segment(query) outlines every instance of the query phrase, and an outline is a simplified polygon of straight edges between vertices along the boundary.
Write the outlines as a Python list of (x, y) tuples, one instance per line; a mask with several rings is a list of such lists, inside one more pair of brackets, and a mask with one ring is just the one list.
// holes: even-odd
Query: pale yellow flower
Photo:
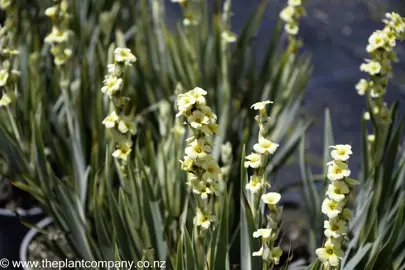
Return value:
[(350, 191), (349, 188), (345, 182), (343, 181), (335, 180), (337, 181), (333, 181), (328, 187), (327, 193), (326, 194), (333, 200), (337, 202), (339, 202), (345, 199), (346, 193), (347, 195)]
[(116, 48), (114, 51), (114, 57), (115, 61), (122, 63), (125, 63), (125, 65), (130, 65), (137, 60), (136, 57), (132, 54), (130, 49), (126, 48)]
[(345, 145), (339, 144), (340, 145), (330, 146), (329, 147), (329, 148), (333, 148), (335, 150), (332, 150), (331, 155), (333, 159), (338, 160), (345, 161), (349, 159), (351, 154), (352, 154), (351, 147), (350, 145), (346, 144)]
[(329, 163), (328, 164), (328, 172), (327, 177), (332, 181), (339, 180), (349, 176), (351, 172), (346, 163), (339, 160), (335, 160)]
[(268, 192), (270, 193), (263, 194), (261, 197), (262, 201), (266, 204), (270, 205), (274, 205), (278, 203), (280, 201), (281, 197), (281, 195), (279, 193), (275, 192)]
[(119, 121), (118, 125), (118, 129), (121, 133), (125, 134), (129, 131), (131, 134), (135, 134), (135, 126), (132, 118), (127, 116), (125, 116)]
[(193, 222), (196, 226), (200, 226), (204, 229), (208, 229), (213, 221), (215, 221), (215, 216), (214, 216), (210, 214), (204, 214), (201, 210), (197, 208), (197, 214), (193, 221)]
[(356, 85), (355, 87), (359, 95), (364, 96), (368, 88), (368, 81), (364, 79), (361, 79)]
[(119, 119), (119, 118), (115, 111), (112, 112), (112, 113), (105, 118), (102, 122), (102, 123), (107, 129), (111, 129), (111, 128), (115, 127), (116, 124)]
[(320, 248), (316, 249), (316, 253), (321, 262), (329, 262), (331, 266), (336, 267), (339, 265), (340, 259), (342, 259), (344, 255), (344, 253), (341, 249), (340, 245), (337, 243), (333, 243), (330, 239), (325, 242), (325, 243), (323, 248)]
[(69, 32), (71, 31), (64, 30), (60, 30), (58, 27), (54, 26), (53, 27), (51, 33), (45, 38), (45, 42), (50, 43), (60, 43), (67, 42), (69, 39), (71, 33)]
[(187, 111), (196, 103), (196, 99), (191, 95), (188, 93), (184, 94), (179, 94), (177, 98), (177, 104), (179, 112), (176, 116), (180, 116), (181, 115), (186, 111)]
[(4, 10), (10, 7), (12, 3), (12, 0), (0, 0), (0, 8)]
[(367, 136), (367, 140), (371, 143), (375, 141), (375, 134), (371, 134)]
[(372, 60), (368, 60), (368, 63), (365, 63), (361, 64), (360, 69), (360, 70), (368, 73), (371, 75), (375, 75), (381, 72), (382, 68), (381, 64), (379, 62)]
[(0, 100), (0, 107), (7, 106), (11, 103), (11, 99), (8, 95), (4, 93), (2, 96), (2, 98)]
[(364, 120), (370, 120), (371, 118), (371, 116), (369, 112), (365, 112), (363, 115)]
[(399, 33), (404, 33), (405, 31), (405, 21), (398, 13), (392, 12), (391, 13), (387, 13), (386, 16), (389, 20), (385, 20), (384, 22), (385, 22), (396, 31)]
[(202, 128), (203, 124), (208, 124), (209, 118), (202, 112), (198, 110), (196, 110), (187, 118), (187, 122), (191, 125), (190, 126), (196, 129), (198, 129)]
[(368, 52), (371, 52), (380, 48), (384, 46), (387, 40), (386, 33), (380, 30), (376, 30), (369, 38), (369, 42), (370, 48), (369, 46)]
[(126, 140), (124, 140), (118, 144), (118, 148), (112, 153), (113, 157), (121, 159), (125, 161), (127, 160), (128, 156), (132, 150), (132, 141)]
[(181, 163), (181, 169), (185, 171), (192, 171), (195, 164), (194, 160), (187, 156), (185, 156), (184, 159), (184, 161), (180, 161)]
[(266, 155), (271, 154), (272, 154), (276, 151), (279, 146), (278, 144), (271, 142), (271, 141), (264, 138), (260, 138), (259, 141), (259, 143), (255, 144), (253, 148), (258, 153)]
[(297, 35), (299, 31), (299, 27), (298, 24), (294, 23), (286, 23), (284, 27), (285, 30), (288, 34), (293, 35)]
[(54, 7), (50, 7), (45, 10), (45, 15), (51, 18), (55, 18), (57, 14), (57, 8), (58, 10), (57, 6), (52, 6)]
[(205, 105), (201, 105), (203, 106), (199, 106), (199, 108), (211, 121), (216, 122), (217, 118), (217, 115), (214, 113), (212, 111), (210, 107)]
[(209, 195), (214, 193), (210, 188), (209, 186), (203, 183), (198, 183), (196, 187), (193, 189), (193, 193), (201, 196), (201, 199), (205, 200), (207, 199)]
[(266, 105), (269, 104), (273, 103), (272, 101), (268, 100), (266, 101), (264, 101), (258, 102), (252, 105), (251, 108), (253, 108), (255, 110), (260, 110), (260, 111), (265, 109)]
[(324, 232), (325, 236), (331, 238), (331, 237), (336, 238), (338, 238), (348, 233), (348, 229), (347, 224), (344, 220), (340, 220), (336, 218), (333, 218), (328, 221), (324, 221), (324, 226), (325, 230)]
[(391, 47), (395, 47), (396, 45), (396, 41), (397, 37), (395, 32), (394, 31), (393, 32), (391, 28), (386, 26), (383, 30), (383, 31), (385, 34), (389, 44)]
[(265, 228), (267, 229), (259, 229), (253, 233), (253, 237), (255, 238), (259, 238), (260, 237), (265, 241), (266, 241), (271, 238), (272, 230), (270, 229)]
[(329, 218), (334, 218), (341, 213), (343, 204), (341, 202), (337, 202), (333, 200), (326, 198), (325, 199), (322, 204), (322, 213), (326, 214)]
[(205, 171), (203, 175), (203, 179), (210, 180), (216, 180), (221, 173), (221, 169), (218, 164), (214, 159), (211, 159), (203, 162), (202, 167)]
[(203, 125), (201, 129), (208, 137), (213, 135), (215, 132), (215, 134), (219, 134), (220, 132), (220, 128), (218, 124), (214, 123), (209, 123), (211, 124)]
[(113, 95), (121, 90), (121, 87), (123, 82), (122, 78), (119, 78), (115, 76), (112, 76), (108, 75), (104, 81), (105, 84), (101, 89), (102, 92), (110, 96)]
[(250, 166), (252, 168), (257, 168), (261, 166), (261, 155), (255, 153), (249, 154), (251, 155), (246, 156), (247, 161), (245, 161), (244, 165), (246, 168)]
[(204, 159), (208, 156), (206, 155), (211, 152), (211, 147), (207, 144), (206, 143), (204, 139), (199, 139), (191, 142), (189, 146), (185, 149), (185, 153), (192, 159)]
[(262, 177), (255, 175), (250, 177), (250, 180), (248, 184), (246, 184), (245, 188), (249, 190), (253, 193), (255, 193), (259, 191), (262, 187)]
[(294, 7), (292, 6), (286, 6), (280, 13), (280, 17), (283, 21), (288, 22), (293, 22), (294, 20), (294, 16), (296, 13), (296, 11)]
[(195, 98), (196, 102), (200, 104), (201, 105), (206, 103), (205, 97), (203, 96), (207, 95), (207, 91), (199, 87), (195, 87), (194, 89), (188, 92), (191, 95)]
[(252, 253), (252, 256), (257, 256), (261, 257), (263, 254), (263, 247), (262, 247), (257, 251)]

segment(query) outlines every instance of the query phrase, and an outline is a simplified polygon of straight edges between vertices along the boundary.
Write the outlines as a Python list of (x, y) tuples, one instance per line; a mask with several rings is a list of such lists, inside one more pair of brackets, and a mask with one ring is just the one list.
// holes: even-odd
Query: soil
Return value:
[(46, 227), (42, 232), (38, 232), (31, 242), (28, 247), (28, 254), (27, 256), (28, 260), (32, 262), (37, 261), (43, 263), (46, 259), (46, 265), (41, 264), (44, 267), (32, 268), (32, 270), (47, 270), (56, 269), (51, 267), (53, 261), (58, 261), (71, 260), (74, 258), (73, 253), (69, 246), (67, 241), (63, 233), (52, 225)]

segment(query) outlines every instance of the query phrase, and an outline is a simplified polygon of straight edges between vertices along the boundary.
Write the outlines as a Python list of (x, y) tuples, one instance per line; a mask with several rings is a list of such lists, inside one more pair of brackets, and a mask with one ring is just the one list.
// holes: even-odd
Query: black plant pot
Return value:
[[(27, 232), (22, 241), (20, 246), (19, 253), (19, 260), (23, 262), (27, 262), (28, 260), (28, 256), (29, 246), (32, 241), (38, 233), (39, 232), (34, 227)], [(43, 229), (50, 225), (53, 221), (54, 220), (50, 217), (46, 217), (36, 224), (36, 228)], [(25, 267), (22, 269), (27, 270), (31, 270), (31, 268)]]
[(15, 212), (5, 209), (0, 209), (0, 259), (6, 259), (10, 262), (10, 266), (2, 269), (17, 269), (14, 267), (12, 267), (12, 261), (19, 261), (19, 252), (21, 243), (25, 235), (29, 229), (24, 225), (20, 222), (20, 218), (29, 223), (35, 224), (45, 216), (40, 208), (33, 208), (28, 210), (21, 209), (17, 209), (18, 216)]

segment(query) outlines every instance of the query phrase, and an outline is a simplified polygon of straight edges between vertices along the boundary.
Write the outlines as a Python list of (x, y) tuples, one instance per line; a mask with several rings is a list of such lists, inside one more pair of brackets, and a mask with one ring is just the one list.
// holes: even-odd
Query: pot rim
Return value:
[(15, 210), (11, 210), (3, 208), (0, 208), (0, 216), (13, 216), (13, 217), (17, 216), (15, 212), (16, 212), (21, 216), (33, 216), (43, 214), (43, 212), (41, 208), (39, 207), (33, 207), (28, 209), (20, 208), (19, 207)]
[[(29, 245), (38, 232), (35, 228), (31, 228), (26, 234), (23, 239), (20, 245), (20, 251), (19, 253), (20, 261), (24, 262), (28, 261), (28, 249)], [(35, 226), (41, 229), (42, 229), (49, 225), (53, 222), (53, 218), (51, 217), (46, 217), (36, 224)], [(23, 268), (26, 270), (30, 270), (30, 268)]]

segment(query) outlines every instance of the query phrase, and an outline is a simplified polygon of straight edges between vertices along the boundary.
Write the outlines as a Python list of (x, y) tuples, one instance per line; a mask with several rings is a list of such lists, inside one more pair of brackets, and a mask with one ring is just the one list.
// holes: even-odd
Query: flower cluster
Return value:
[(15, 97), (16, 85), (19, 75), (19, 71), (13, 68), (13, 61), (14, 57), (18, 55), (20, 51), (16, 50), (17, 46), (15, 39), (16, 34), (15, 31), (18, 23), (17, 12), (15, 5), (15, 1), (9, 0), (11, 1), (0, 1), (0, 8), (6, 12), (6, 19), (3, 26), (0, 29), (0, 88), (1, 90), (0, 107), (5, 107), (9, 105)]
[(254, 169), (254, 172), (250, 179), (249, 183), (246, 185), (246, 189), (250, 190), (252, 193), (256, 193), (262, 190), (264, 182), (263, 178), (264, 168), (267, 162), (267, 156), (274, 153), (277, 149), (279, 145), (266, 138), (268, 131), (270, 123), (270, 117), (268, 117), (266, 109), (266, 105), (273, 103), (270, 101), (264, 101), (253, 104), (251, 108), (259, 111), (259, 115), (256, 116), (256, 120), (260, 128), (258, 142), (253, 147), (255, 151), (247, 156), (246, 157), (245, 166), (246, 168), (250, 167)]
[(188, 144), (185, 150), (184, 160), (181, 161), (181, 168), (188, 173), (189, 178), (187, 183), (191, 188), (197, 199), (197, 215), (194, 220), (194, 223), (197, 227), (200, 226), (204, 229), (208, 229), (213, 221), (215, 221), (215, 217), (212, 213), (212, 197), (220, 194), (219, 181), (221, 173), (221, 169), (211, 153), (213, 146), (212, 136), (219, 133), (219, 127), (217, 123), (217, 117), (206, 104), (205, 96), (208, 92), (198, 87), (186, 93), (178, 95), (177, 100), (178, 111), (177, 117), (181, 116), (185, 117), (187, 125), (192, 129), (193, 136), (187, 139)]
[(274, 247), (276, 241), (278, 236), (279, 231), (279, 227), (282, 209), (276, 205), (281, 200), (281, 195), (276, 192), (269, 192), (262, 195), (260, 200), (268, 207), (269, 213), (267, 216), (267, 224), (266, 228), (262, 228), (253, 233), (253, 238), (261, 238), (262, 246), (259, 251), (253, 252), (252, 256), (260, 256), (266, 263), (279, 264), (280, 258), (283, 252), (280, 247)]
[(396, 13), (386, 13), (386, 19), (382, 21), (385, 23), (384, 29), (375, 31), (369, 38), (369, 43), (366, 48), (366, 49), (369, 54), (371, 59), (366, 59), (365, 63), (361, 64), (360, 70), (369, 74), (369, 79), (362, 79), (357, 83), (356, 88), (359, 95), (365, 95), (367, 92), (370, 99), (371, 105), (371, 109), (374, 115), (379, 116), (376, 118), (383, 123), (390, 122), (388, 108), (383, 99), (385, 94), (388, 81), (392, 76), (392, 62), (398, 62), (397, 56), (394, 50), (397, 40), (405, 40), (405, 19)]
[(51, 33), (45, 38), (45, 42), (51, 44), (51, 52), (54, 57), (54, 62), (56, 66), (60, 67), (64, 65), (71, 57), (72, 53), (71, 44), (71, 39), (73, 34), (71, 30), (69, 30), (69, 20), (71, 16), (68, 12), (68, 8), (69, 8), (67, 0), (60, 1), (54, 1), (56, 2), (54, 6), (50, 7), (45, 10), (45, 15), (51, 19), (53, 24)]
[(331, 155), (333, 160), (328, 163), (328, 172), (327, 176), (331, 183), (328, 187), (326, 194), (327, 196), (322, 204), (322, 211), (328, 218), (328, 220), (324, 222), (324, 233), (327, 238), (322, 248), (318, 248), (316, 251), (317, 256), (323, 264), (325, 269), (338, 269), (340, 262), (344, 255), (344, 251), (342, 249), (342, 244), (348, 232), (348, 223), (352, 216), (351, 212), (347, 207), (348, 197), (357, 181), (349, 178), (351, 172), (348, 166), (348, 159), (352, 153), (350, 145), (336, 145), (330, 147), (333, 148)]
[[(252, 256), (260, 256), (267, 263), (278, 264), (283, 251), (278, 247), (274, 247), (274, 245), (278, 235), (278, 229), (280, 221), (281, 208), (276, 205), (281, 200), (281, 195), (276, 192), (271, 192), (263, 194), (265, 180), (264, 179), (264, 173), (267, 162), (268, 155), (273, 154), (277, 149), (279, 145), (271, 141), (268, 137), (268, 131), (271, 122), (266, 110), (266, 105), (273, 103), (270, 101), (264, 101), (253, 104), (252, 108), (259, 111), (259, 113), (256, 117), (259, 127), (258, 143), (253, 146), (254, 152), (247, 156), (246, 155), (245, 168), (249, 167), (253, 169), (253, 174), (250, 178), (250, 180), (246, 187), (251, 193), (252, 202), (251, 203), (253, 210), (253, 215), (256, 216), (256, 210), (260, 201), (268, 207), (267, 223), (266, 228), (260, 229), (253, 234), (253, 237), (258, 238), (260, 237), (262, 241), (262, 246), (259, 251), (253, 252)], [(270, 183), (266, 183), (270, 189)]]
[(297, 42), (296, 37), (298, 35), (299, 29), (299, 21), (301, 17), (306, 15), (306, 11), (304, 7), (303, 6), (305, 0), (288, 0), (288, 4), (280, 13), (280, 17), (285, 23), (284, 29), (288, 33), (290, 40), (290, 45), (299, 46), (300, 46), (299, 42)]
[(104, 85), (100, 90), (110, 98), (113, 102), (115, 109), (103, 120), (102, 124), (104, 124), (107, 129), (111, 130), (117, 144), (117, 148), (113, 153), (113, 157), (126, 161), (132, 149), (132, 143), (131, 136), (136, 132), (134, 124), (133, 111), (128, 111), (127, 106), (129, 98), (122, 96), (123, 76), (126, 68), (136, 61), (136, 57), (131, 53), (130, 49), (124, 48), (116, 48), (114, 52), (114, 63), (108, 65), (108, 75), (105, 76)]

